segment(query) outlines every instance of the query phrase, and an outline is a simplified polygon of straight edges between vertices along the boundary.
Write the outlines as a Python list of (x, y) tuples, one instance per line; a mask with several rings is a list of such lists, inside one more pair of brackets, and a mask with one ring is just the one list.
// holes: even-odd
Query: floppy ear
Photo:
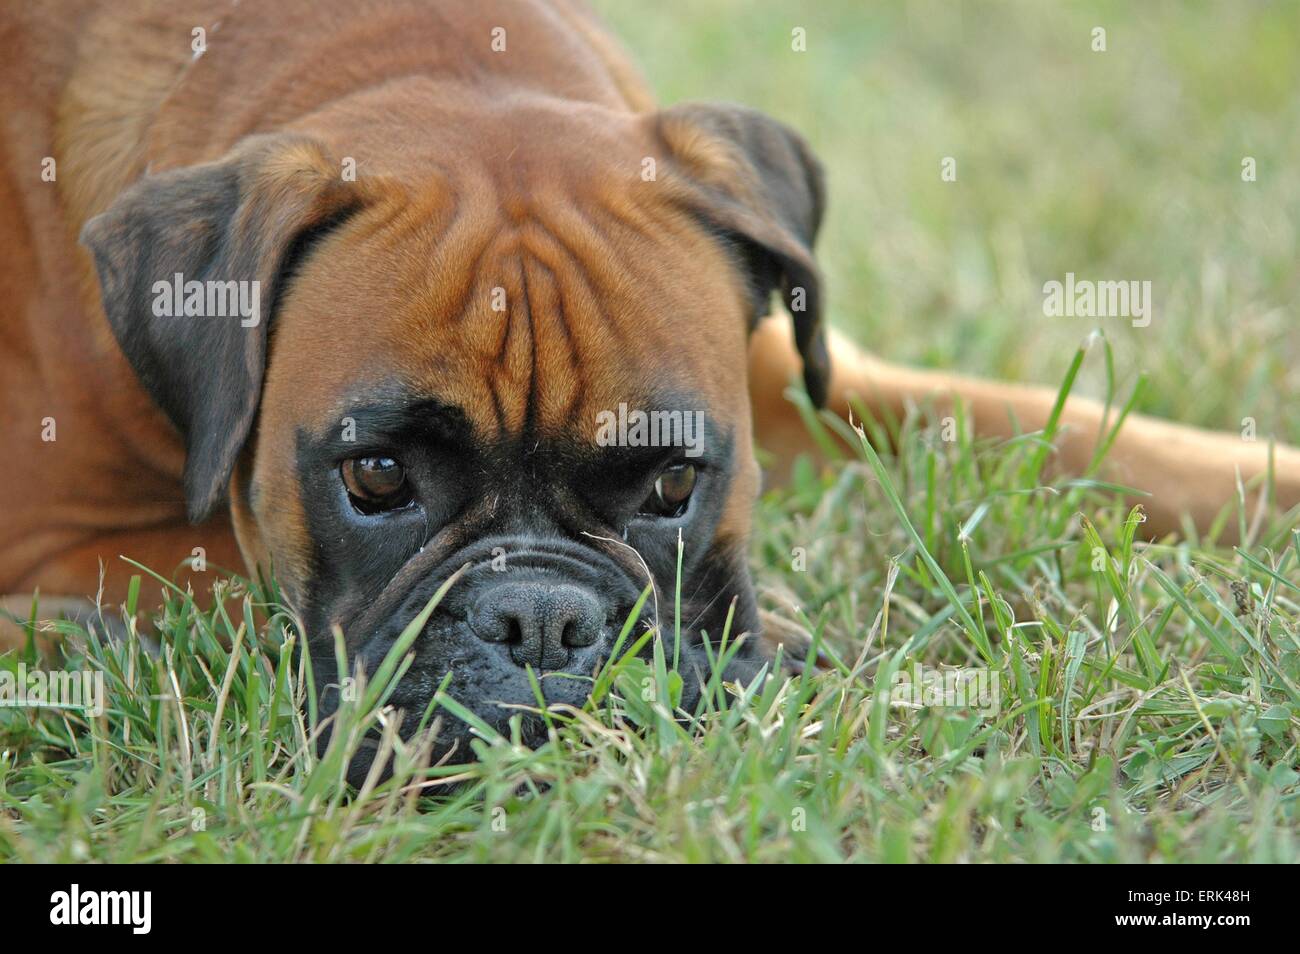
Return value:
[[(147, 176), (122, 193), (108, 210), (85, 223), (80, 241), (91, 250), (99, 277), (104, 310), (117, 341), (147, 390), (183, 435), (187, 452), (184, 480), (189, 519), (196, 523), (209, 517), (223, 497), (237, 457), (251, 431), (259, 401), (267, 349), (269, 319), (278, 293), (309, 238), (347, 214), (358, 202), (355, 184), (341, 181), (340, 168), (316, 141), (299, 135), (250, 136), (220, 161)], [(175, 304), (188, 300), (190, 290), (199, 294), (177, 314)]]
[(751, 328), (767, 313), (772, 290), (779, 289), (793, 319), (796, 344), (803, 360), (805, 387), (816, 406), (824, 405), (831, 371), (822, 321), (822, 287), (812, 248), (824, 209), (825, 193), (822, 168), (802, 137), (784, 125), (752, 109), (730, 104), (686, 103), (656, 114), (659, 135), (690, 182), (686, 202), (707, 222), (736, 244), (753, 293)]

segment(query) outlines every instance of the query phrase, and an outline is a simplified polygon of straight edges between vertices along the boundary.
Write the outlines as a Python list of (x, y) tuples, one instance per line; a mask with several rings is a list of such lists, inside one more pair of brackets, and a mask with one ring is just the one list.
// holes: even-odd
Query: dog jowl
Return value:
[[(537, 704), (527, 670), (539, 674), (546, 702), (580, 704), (637, 597), (652, 580), (661, 595), (673, 593), (680, 537), (684, 673), (689, 707), (706, 666), (701, 634), (717, 641), (734, 606), (731, 633), (751, 635), (727, 676), (742, 678), (758, 670), (756, 609), (745, 562), (751, 508), (759, 486), (744, 369), (749, 333), (780, 289), (791, 309), (808, 389), (820, 401), (827, 375), (817, 272), (810, 250), (823, 203), (819, 169), (800, 138), (778, 123), (739, 107), (691, 105), (651, 114), (612, 113), (590, 105), (526, 100), (505, 117), (492, 109), (410, 155), (411, 126), (349, 129), (349, 136), (375, 137), (364, 153), (404, 159), (360, 165), (355, 182), (340, 178), (338, 156), (359, 146), (296, 130), (250, 137), (214, 162), (144, 177), (83, 231), (97, 264), (109, 323), (144, 385), (186, 439), (185, 486), (191, 520), (203, 520), (226, 501), (247, 563), (272, 569), (307, 630), (327, 714), (336, 701), (333, 631), (342, 631), (349, 662), (373, 671), (406, 626), (453, 573), (464, 570), (413, 646), (414, 660), (392, 699), (416, 725), (438, 687), (499, 729), (517, 707)], [(175, 274), (260, 282), (261, 322), (157, 315), (148, 289)], [(654, 440), (607, 440), (608, 414), (624, 406), (683, 423)], [(449, 718), (438, 745), (469, 758), (467, 727)], [(672, 631), (650, 602), (641, 622)], [(654, 181), (641, 177), (646, 155), (657, 160)]]

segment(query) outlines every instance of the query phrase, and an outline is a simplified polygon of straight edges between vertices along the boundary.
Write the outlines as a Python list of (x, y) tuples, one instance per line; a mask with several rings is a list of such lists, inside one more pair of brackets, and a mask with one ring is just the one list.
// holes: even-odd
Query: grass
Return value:
[[(947, 443), (919, 412), (893, 426), (897, 452), (881, 457), (861, 438), (854, 456), (817, 475), (805, 466), (791, 489), (764, 499), (755, 555), (765, 602), (808, 624), (831, 667), (726, 686), (717, 681), (696, 713), (675, 709), (680, 683), (669, 674), (674, 628), (654, 638), (630, 624), (585, 709), (534, 710), (549, 725), (549, 742), (534, 751), (481, 726), (476, 764), (422, 769), (439, 712), (429, 712), (428, 732), (404, 743), (382, 701), (422, 620), (416, 619), (384, 668), (341, 709), (329, 749), (317, 756), (310, 681), (291, 651), (299, 636), (268, 590), (237, 579), (221, 582), (244, 612), (200, 612), (188, 595), (167, 586), (158, 620), (164, 651), (152, 658), (133, 637), (124, 647), (91, 643), (68, 663), (104, 672), (109, 705), (98, 719), (51, 709), (0, 710), (0, 859), (31, 861), (578, 861), (1296, 861), (1300, 815), (1300, 534), (1287, 519), (1266, 520), (1239, 552), (1217, 548), (1212, 540), (1144, 545), (1115, 493), (1083, 479), (1039, 485), (1041, 442), (1033, 436), (993, 445), (960, 437)], [(978, 671), (998, 681), (997, 704), (906, 697), (894, 691), (899, 671)], [(394, 756), (396, 777), (352, 791), (341, 781), (348, 756), (369, 729)], [(472, 719), (444, 695), (437, 708)]]
[[(104, 672), (110, 705), (99, 719), (53, 710), (0, 710), (0, 861), (778, 860), (1179, 862), (1300, 860), (1300, 559), (1293, 517), (1252, 524), (1244, 498), (1225, 502), (1223, 522), (1255, 529), (1236, 551), (1207, 537), (1147, 545), (1114, 491), (1087, 478), (1043, 484), (1049, 432), (994, 444), (935, 428), (920, 409), (903, 421), (864, 421), (880, 455), (846, 431), (856, 452), (821, 472), (799, 466), (793, 484), (761, 501), (751, 559), (763, 606), (805, 624), (832, 662), (829, 670), (728, 688), (729, 706), (675, 714), (671, 629), (640, 658), (634, 626), (583, 711), (549, 711), (550, 742), (534, 751), (484, 733), (476, 765), (420, 771), (426, 738), (403, 742), (390, 732), (382, 679), (360, 687), (323, 757), (313, 751), (312, 701), (290, 648), (300, 637), (275, 609), (275, 586), (222, 580), (240, 613), (205, 612), (142, 570), (139, 605), (161, 605), (162, 656), (93, 644), (67, 662)], [(1300, 338), (1294, 334), (1300, 179), (1285, 170), (1300, 148), (1300, 7), (1233, 0), (1197, 3), (794, 3), (669, 0), (651, 7), (597, 0), (667, 102), (706, 96), (755, 104), (803, 129), (829, 168), (831, 205), (820, 248), (836, 322), (891, 359), (1050, 384), (1111, 398), (1117, 411), (1145, 371), (1135, 409), (1225, 428), (1255, 416), (1261, 436), (1299, 442)], [(1157, 308), (1150, 328), (1106, 325), (1107, 347), (1078, 355), (1089, 326), (1041, 316), (1041, 284), (1071, 270), (1081, 277), (1151, 279)], [(893, 694), (898, 672), (996, 675), (997, 707), (924, 706)], [(349, 792), (340, 780), (348, 749), (373, 725), (395, 754), (397, 780)], [(958, 182), (939, 181), (941, 157), (958, 158)], [(1257, 158), (1259, 181), (1240, 181), (1241, 156)], [(1090, 52), (1093, 26), (1108, 28), (1108, 52)], [(808, 29), (808, 53), (790, 51), (792, 27)]]

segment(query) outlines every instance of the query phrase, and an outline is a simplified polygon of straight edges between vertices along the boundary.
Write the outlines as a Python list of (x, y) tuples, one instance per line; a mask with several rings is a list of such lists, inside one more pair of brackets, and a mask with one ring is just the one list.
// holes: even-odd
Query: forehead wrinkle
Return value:
[[(564, 229), (547, 229), (538, 224), (529, 231), (530, 250), (555, 275), (563, 274), (566, 279), (560, 286), (561, 307), (566, 308), (571, 302), (576, 313), (579, 309), (595, 319), (582, 327), (594, 332), (600, 343), (608, 347), (619, 347), (626, 343), (626, 337), (614, 313), (605, 306), (601, 293), (612, 284), (622, 293), (627, 283), (616, 277), (613, 282), (602, 281), (599, 270), (588, 269), (585, 261), (615, 262), (615, 268), (602, 270), (621, 277), (623, 270), (622, 257), (616, 245), (606, 240), (581, 214), (569, 216)], [(572, 335), (575, 349), (581, 349), (581, 335)]]
[[(548, 208), (551, 229), (535, 221), (527, 234), (530, 248), (565, 280), (559, 284), (562, 310), (568, 315), (591, 316), (589, 321), (568, 322), (579, 329), (572, 342), (586, 376), (589, 418), (594, 436), (595, 411), (613, 409), (621, 401), (632, 403), (645, 399), (644, 391), (651, 390), (648, 372), (656, 373), (655, 385), (673, 377), (685, 384), (702, 375), (714, 388), (708, 390), (716, 400), (718, 388), (727, 389), (730, 383), (706, 372), (707, 363), (734, 349), (744, 355), (745, 325), (738, 311), (734, 321), (722, 319), (725, 305), (739, 302), (726, 261), (710, 244), (699, 248), (700, 237), (688, 235), (685, 242), (657, 236), (641, 222), (642, 231), (626, 230), (626, 221), (599, 204), (558, 203)], [(635, 361), (635, 356), (677, 355), (682, 360), (651, 359), (648, 367)], [(615, 224), (617, 242), (596, 220), (603, 214)], [(698, 347), (683, 347), (683, 336), (698, 343)], [(707, 267), (710, 252), (718, 268)], [(587, 262), (599, 262), (605, 267), (589, 268)], [(562, 420), (573, 421), (571, 407)], [(661, 248), (675, 244), (670, 253)]]
[[(358, 211), (349, 224), (349, 240), (361, 243), (371, 242), (379, 233), (400, 234), (425, 225), (425, 220), (412, 214), (412, 197), (405, 189), (385, 193), (382, 198)], [(446, 201), (440, 197), (436, 201)]]
[[(637, 182), (630, 188), (618, 188), (615, 183), (608, 185), (597, 194), (594, 201), (587, 203), (584, 211), (594, 227), (599, 217), (619, 228), (621, 241), (634, 243), (638, 250), (628, 257), (633, 261), (644, 261), (654, 253), (669, 251), (679, 243), (684, 232), (689, 232), (693, 218), (674, 202), (675, 189), (663, 187), (662, 182)], [(607, 226), (602, 230), (607, 233), (611, 230)]]
[(622, 400), (634, 406), (644, 401), (645, 377), (664, 373), (645, 338), (630, 339), (612, 317), (610, 307), (593, 286), (580, 261), (567, 255), (561, 245), (551, 250), (559, 265), (552, 272), (564, 275), (567, 280), (556, 284), (559, 297), (556, 307), (573, 336), (563, 342), (576, 379), (576, 386), (568, 389), (563, 401), (548, 392), (542, 393), (545, 403), (542, 423), (548, 430), (580, 434), (586, 440), (595, 440), (596, 411), (614, 409)]
[[(433, 203), (434, 217), (423, 222), (415, 240), (388, 245), (400, 258), (391, 306), (398, 315), (394, 352), (409, 379), (428, 394), (453, 394), (477, 429), (488, 436), (522, 422), (524, 403), (515, 386), (520, 354), (531, 350), (531, 332), (526, 321), (517, 321), (516, 307), (523, 299), (522, 273), (517, 263), (517, 231), (495, 202), (482, 201), (482, 182), (454, 200)], [(506, 312), (493, 311), (494, 288), (505, 289)]]
[[(648, 202), (631, 200), (560, 204), (551, 210), (557, 225), (546, 233), (557, 251), (569, 257), (595, 311), (602, 314), (602, 327), (625, 341), (633, 341), (671, 351), (680, 347), (682, 333), (708, 336), (710, 323), (695, 319), (708, 318), (709, 291), (729, 287), (728, 264), (711, 243), (701, 243), (698, 235), (683, 232), (679, 217)], [(614, 263), (612, 268), (587, 269), (583, 261)], [(717, 270), (700, 266), (711, 261), (718, 263)], [(701, 273), (711, 273), (703, 284), (698, 277)]]
[[(442, 178), (434, 178), (418, 187), (398, 187), (390, 195), (389, 204), (395, 212), (385, 218), (384, 227), (389, 230), (389, 239), (406, 238), (411, 235), (425, 233), (431, 225), (436, 228), (446, 228), (459, 211), (455, 191), (447, 187)], [(359, 236), (365, 240), (373, 238), (373, 232)]]
[[(478, 257), (476, 268), (468, 281), (479, 289), (469, 300), (483, 303), (469, 309), (451, 332), (469, 378), (460, 385), (486, 394), (492, 410), (491, 428), (486, 420), (479, 421), (485, 432), (497, 436), (521, 433), (526, 427), (534, 384), (536, 340), (535, 310), (525, 258), (520, 249), (516, 231), (508, 228), (496, 236), (488, 251)], [(492, 296), (497, 287), (505, 292), (505, 311), (492, 310)]]
[(582, 322), (567, 314), (562, 292), (560, 275), (536, 254), (525, 254), (523, 258), (530, 326), (533, 331), (532, 367), (533, 375), (530, 385), (530, 422), (539, 429), (549, 432), (559, 422), (566, 421), (580, 398), (584, 384), (584, 374), (574, 339)]
[[(427, 197), (421, 206), (432, 214), (415, 240), (391, 245), (402, 263), (394, 308), (401, 317), (393, 340), (410, 377), (434, 393), (453, 393), (465, 404), (466, 414), (485, 435), (523, 432), (532, 421), (553, 431), (587, 423), (594, 438), (595, 420), (574, 419), (579, 410), (616, 408), (620, 400), (634, 401), (657, 377), (703, 379), (711, 407), (728, 407), (739, 388), (709, 371), (731, 353), (743, 359), (745, 334), (734, 272), (722, 250), (701, 229), (690, 227), (676, 210), (657, 200), (653, 182), (585, 184), (585, 196), (562, 182), (536, 182), (530, 191), (509, 190), (470, 169), (457, 179), (457, 198)], [(492, 311), (494, 288), (505, 290), (505, 311)]]
[[(668, 348), (672, 335), (642, 313), (648, 290), (629, 275), (621, 253), (578, 207), (561, 205), (555, 216), (558, 228), (545, 228), (540, 221), (532, 221), (526, 233), (527, 244), (534, 257), (547, 269), (558, 299), (537, 303), (538, 314), (556, 317), (546, 327), (564, 336), (557, 344), (554, 333), (540, 345), (552, 360), (543, 360), (543, 385), (550, 385), (560, 370), (559, 354), (565, 353), (577, 387), (570, 387), (561, 395), (544, 388), (541, 420), (548, 428), (559, 429), (572, 425), (584, 398), (590, 409), (612, 408), (620, 401), (637, 402), (643, 367), (629, 363), (629, 355)], [(653, 278), (648, 297), (660, 298), (661, 280), (651, 272)], [(613, 263), (615, 267), (589, 268), (587, 262)], [(588, 416), (594, 428), (594, 411)]]
[(430, 321), (456, 320), (475, 305), (473, 293), (479, 274), (478, 264), (500, 235), (503, 222), (490, 206), (458, 198), (441, 205), (435, 215), (425, 221), (416, 241), (392, 245), (405, 260), (397, 290), (402, 298), (417, 302), (427, 309), (424, 317)]
[[(634, 300), (643, 296), (644, 288), (637, 289), (633, 276), (651, 285), (656, 294), (664, 291), (665, 279), (662, 268), (657, 266), (666, 257), (655, 253), (662, 251), (666, 244), (659, 236), (660, 231), (649, 218), (630, 214), (641, 209), (637, 203), (596, 201), (558, 203), (548, 211), (555, 222), (544, 231), (551, 242), (577, 264), (585, 283), (595, 299), (601, 292)], [(581, 265), (585, 261), (611, 262), (615, 267), (589, 271)], [(614, 331), (622, 331), (614, 322), (607, 322)]]
[[(499, 324), (493, 339), (491, 360), (483, 364), (500, 428), (517, 433), (533, 425), (552, 431), (570, 421), (583, 396), (589, 367), (599, 368), (609, 362), (585, 345), (593, 336), (606, 352), (620, 346), (612, 321), (604, 311), (583, 260), (516, 200), (512, 205), (518, 225), (507, 228), (492, 246), (492, 256), (478, 258), (485, 275), (510, 277), (499, 282), (508, 289), (505, 316), (495, 313), (491, 316)], [(610, 249), (590, 244), (589, 252), (597, 261), (610, 259)]]

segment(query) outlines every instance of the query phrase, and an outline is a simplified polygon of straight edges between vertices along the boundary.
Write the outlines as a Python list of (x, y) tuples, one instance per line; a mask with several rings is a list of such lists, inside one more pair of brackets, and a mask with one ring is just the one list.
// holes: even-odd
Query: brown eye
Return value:
[(676, 517), (684, 513), (696, 482), (696, 470), (694, 465), (682, 463), (671, 466), (661, 473), (654, 485), (654, 491), (642, 506), (640, 513), (665, 517)]
[(413, 499), (406, 477), (405, 467), (392, 458), (379, 456), (352, 458), (343, 462), (341, 468), (341, 476), (354, 506), (363, 513), (370, 514), (406, 507)]

